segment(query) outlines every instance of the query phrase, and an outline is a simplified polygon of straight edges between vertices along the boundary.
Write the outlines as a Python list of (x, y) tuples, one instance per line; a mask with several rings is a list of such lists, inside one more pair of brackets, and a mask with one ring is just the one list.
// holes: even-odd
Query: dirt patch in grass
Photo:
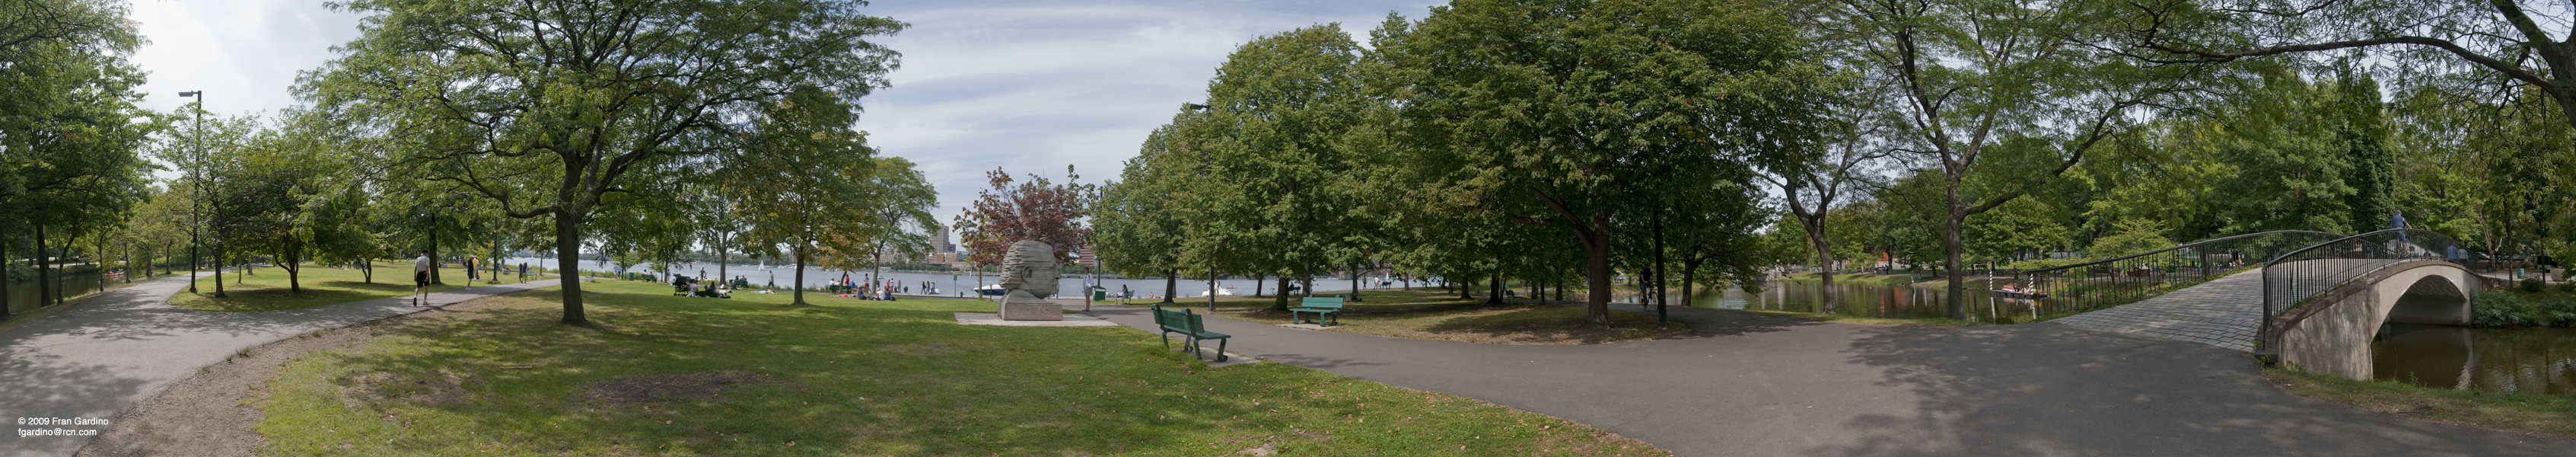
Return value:
[(2295, 395), (2363, 410), (2430, 422), (2562, 438), (2576, 438), (2576, 396), (2529, 393), (2500, 393), (2429, 388), (2393, 381), (2366, 381), (2346, 379), (2338, 376), (2268, 368), (2263, 374), (2274, 386)]
[(721, 398), (724, 393), (741, 386), (769, 384), (783, 382), (775, 377), (737, 370), (718, 370), (690, 373), (638, 376), (608, 379), (586, 383), (584, 388), (593, 398), (613, 403), (662, 403)]
[(426, 376), (407, 375), (387, 372), (363, 372), (344, 375), (334, 381), (341, 386), (340, 393), (343, 404), (349, 411), (360, 411), (366, 405), (390, 401), (400, 401), (425, 405), (451, 405), (460, 403), (465, 397), (465, 378), (452, 372), (442, 370)]

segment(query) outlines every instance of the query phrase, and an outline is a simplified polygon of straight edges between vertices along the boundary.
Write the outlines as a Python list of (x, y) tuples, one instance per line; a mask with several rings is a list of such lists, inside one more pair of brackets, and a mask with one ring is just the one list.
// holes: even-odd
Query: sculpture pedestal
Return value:
[(1013, 294), (1003, 298), (1000, 306), (999, 315), (1002, 320), (1011, 321), (1063, 321), (1063, 306), (1051, 301)]

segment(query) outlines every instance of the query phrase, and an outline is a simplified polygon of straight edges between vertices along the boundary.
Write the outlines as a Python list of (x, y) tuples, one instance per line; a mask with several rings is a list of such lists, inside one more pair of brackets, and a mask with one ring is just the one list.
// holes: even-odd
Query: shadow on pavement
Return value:
[(2045, 323), (1967, 328), (1870, 327), (1846, 351), (1851, 360), (1884, 370), (1881, 385), (1910, 390), (1920, 399), (1912, 415), (1865, 414), (1849, 420), (1843, 432), (1858, 435), (1842, 444), (1815, 448), (1806, 454), (1822, 456), (2014, 456), (2089, 455), (2110, 449), (2126, 455), (2306, 455), (2329, 456), (2400, 455), (2566, 455), (2569, 441), (2422, 422), (2360, 411), (2286, 394), (2263, 380), (2254, 361), (2242, 353), (2198, 344), (2158, 340)]

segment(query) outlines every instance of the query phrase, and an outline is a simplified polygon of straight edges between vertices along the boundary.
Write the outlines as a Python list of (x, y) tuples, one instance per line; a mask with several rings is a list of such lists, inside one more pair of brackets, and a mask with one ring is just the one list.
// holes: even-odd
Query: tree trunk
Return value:
[[(554, 216), (557, 235), (556, 245), (559, 268), (566, 272), (577, 272), (579, 259), (578, 249), (581, 238), (577, 216), (566, 213), (571, 211), (558, 210)], [(563, 310), (562, 324), (581, 326), (590, 325), (583, 312), (580, 281), (575, 278), (568, 277), (561, 283)], [(433, 278), (436, 270), (433, 266)]]
[(4, 320), (13, 314), (13, 303), (10, 298), (11, 294), (9, 272), (11, 268), (11, 258), (7, 253), (11, 243), (4, 239), (0, 239), (0, 320)]
[(213, 298), (227, 298), (222, 283), (224, 266), (223, 257), (223, 246), (221, 234), (217, 233), (214, 237), (214, 245), (208, 253), (212, 267), (214, 278), (213, 284), (214, 288)]
[[(729, 250), (721, 247), (718, 247), (719, 258), (718, 271), (718, 280), (720, 284), (724, 284), (729, 288), (736, 287), (731, 284), (732, 277), (730, 276), (727, 268), (729, 265)], [(725, 242), (719, 241), (719, 246)]]
[(61, 304), (57, 286), (51, 278), (57, 274), (50, 269), (50, 251), (43, 225), (36, 225), (35, 230), (36, 247), (37, 293), (37, 301), (40, 305)]
[[(804, 293), (803, 280), (805, 269), (806, 250), (805, 243), (800, 240), (794, 252), (797, 261), (794, 276), (794, 293), (792, 305), (809, 305), (803, 299)], [(980, 284), (980, 274), (978, 278)]]
[(1167, 270), (1163, 273), (1166, 277), (1166, 290), (1164, 294), (1161, 303), (1175, 303), (1174, 298), (1177, 291), (1177, 280), (1178, 274), (1176, 269), (1174, 270)]
[[(1278, 285), (1277, 289), (1279, 292), (1274, 299), (1274, 304), (1270, 309), (1273, 311), (1284, 311), (1288, 309), (1287, 298), (1289, 294), (1286, 289), (1289, 285), (1289, 278), (1284, 275), (1278, 277)], [(1260, 281), (1256, 280), (1257, 284)]]
[(1301, 264), (1299, 268), (1301, 289), (1300, 292), (1305, 297), (1311, 297), (1316, 295), (1313, 285), (1313, 276), (1312, 265), (1305, 264)]
[(1668, 299), (1669, 290), (1665, 286), (1665, 282), (1670, 275), (1665, 262), (1665, 239), (1661, 223), (1662, 207), (1657, 207), (1652, 217), (1653, 242), (1655, 251), (1653, 256), (1655, 279), (1655, 303), (1658, 321), (1658, 328), (1662, 328), (1668, 321)]
[(1489, 285), (1489, 294), (1484, 303), (1497, 305), (1504, 304), (1502, 297), (1502, 290), (1505, 282), (1503, 272), (1503, 264), (1501, 256), (1497, 256)]
[(1946, 267), (1948, 271), (1946, 288), (1950, 318), (1958, 320), (1967, 320), (1965, 304), (1962, 262), (1962, 230), (1966, 216), (1956, 197), (1957, 190), (1954, 185), (1951, 194), (1950, 214), (1946, 221), (1945, 246)]
[(1834, 259), (1831, 253), (1830, 240), (1824, 236), (1824, 211), (1818, 211), (1813, 219), (1801, 214), (1798, 218), (1806, 228), (1810, 244), (1815, 250), (1820, 271), (1820, 290), (1828, 292), (1819, 295), (1824, 313), (1834, 313), (1834, 304), (1831, 284), (1833, 280), (1830, 270)]
[(280, 266), (289, 274), (290, 282), (290, 294), (300, 294), (300, 241), (289, 241), (289, 252), (278, 254)]
[(1609, 214), (1605, 211), (1594, 211), (1591, 227), (1580, 228), (1576, 230), (1586, 251), (1587, 261), (1589, 294), (1586, 321), (1596, 328), (1609, 328), (1608, 307), (1612, 294), (1612, 280), (1606, 229), (1609, 225)]
[(1358, 291), (1360, 290), (1361, 274), (1361, 267), (1355, 265), (1351, 271), (1351, 286), (1348, 294), (1347, 299), (1354, 302), (1359, 301)]
[(433, 230), (429, 233), (427, 253), (430, 259), (429, 271), (431, 284), (440, 285), (444, 284), (440, 274), (443, 264), (443, 260), (438, 254), (438, 241), (437, 232)]

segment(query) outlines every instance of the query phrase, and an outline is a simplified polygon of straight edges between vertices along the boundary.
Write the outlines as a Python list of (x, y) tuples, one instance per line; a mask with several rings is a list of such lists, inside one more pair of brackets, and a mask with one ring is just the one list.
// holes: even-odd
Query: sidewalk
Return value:
[[(1208, 330), (1233, 335), (1229, 351), (1402, 387), (1452, 393), (1573, 420), (1649, 442), (1684, 456), (2039, 456), (2072, 455), (2512, 456), (2566, 455), (2576, 442), (2407, 420), (2296, 397), (2271, 386), (2243, 353), (2202, 344), (2163, 340), (2049, 323), (1961, 328), (1849, 325), (1708, 309), (1672, 308), (1672, 319), (1690, 324), (1694, 334), (1668, 339), (1596, 345), (1488, 345), (1294, 329), (1223, 318), (1207, 319)], [(1145, 308), (1108, 305), (1089, 313), (1150, 332), (1153, 324)]]
[[(8, 437), (0, 437), (0, 457), (71, 455), (91, 439), (79, 434), (103, 431), (108, 425), (76, 422), (55, 425), (27, 425), (29, 418), (114, 419), (130, 406), (157, 394), (167, 386), (244, 349), (306, 333), (432, 309), (408, 306), (409, 297), (386, 298), (292, 310), (234, 313), (189, 310), (165, 304), (167, 299), (187, 286), (187, 276), (161, 278), (100, 295), (87, 302), (0, 333), (0, 387), (0, 414), (20, 423)], [(476, 287), (431, 293), (431, 303), (442, 305), (492, 295), (555, 285), (555, 279), (516, 284)], [(29, 430), (68, 430), (69, 435), (24, 436)]]

